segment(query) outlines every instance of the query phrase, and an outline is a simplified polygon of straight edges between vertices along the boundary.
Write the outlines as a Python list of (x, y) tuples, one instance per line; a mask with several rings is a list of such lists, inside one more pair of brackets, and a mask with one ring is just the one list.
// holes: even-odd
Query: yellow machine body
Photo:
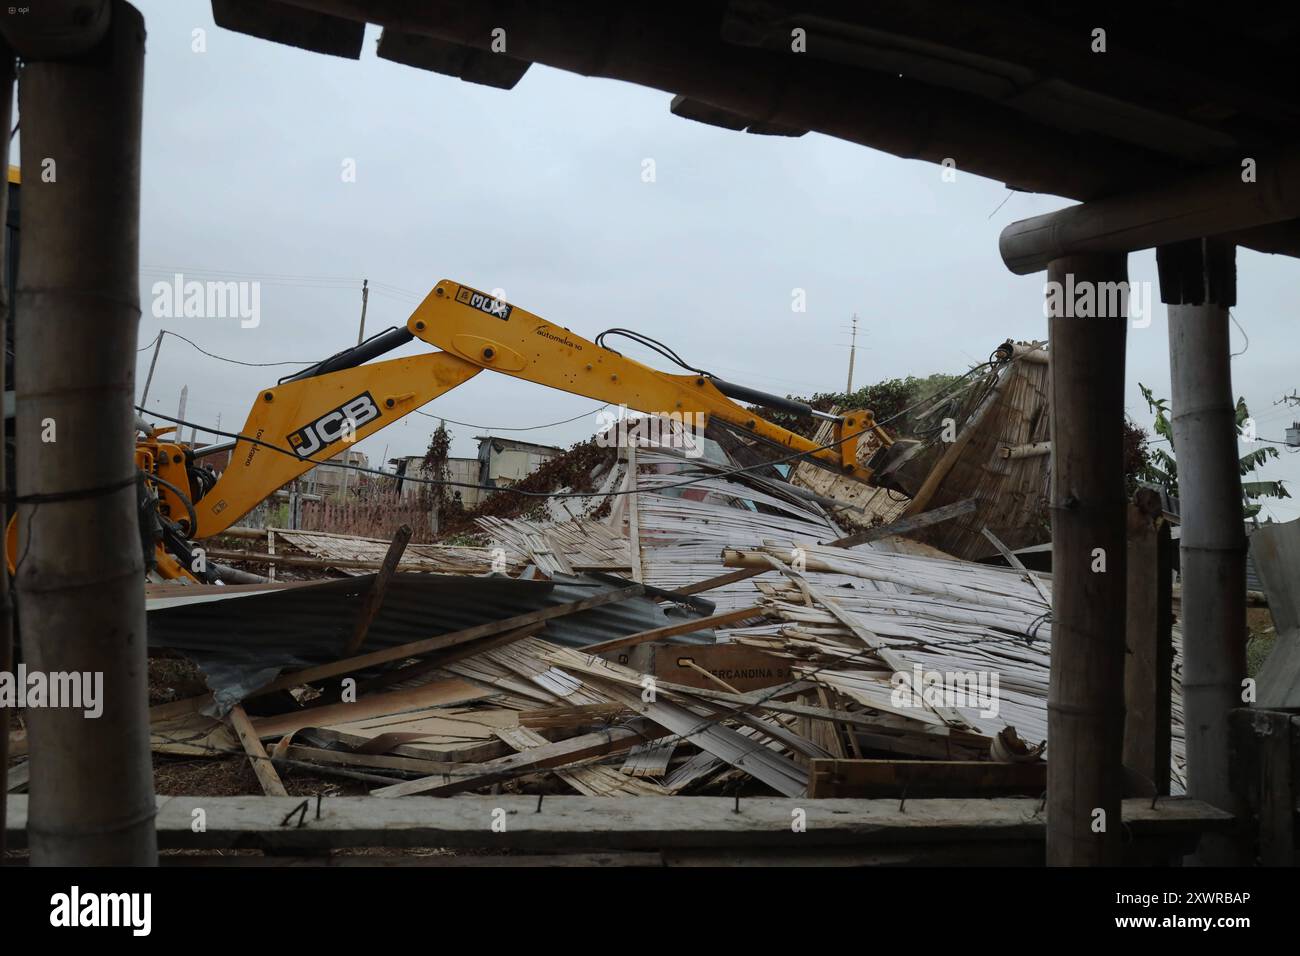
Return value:
[[(481, 370), (448, 354), (432, 353), (360, 366), (264, 389), (256, 401), (240, 434), (266, 442), (264, 446), (241, 438), (235, 446), (230, 463), (212, 490), (196, 506), (199, 524), (195, 538), (202, 538), (223, 532), (275, 490), (317, 465), (475, 376)], [(287, 455), (266, 445), (293, 451)]]
[[(829, 448), (821, 446), (762, 417), (723, 394), (708, 375), (665, 373), (599, 345), (521, 308), (454, 281), (442, 279), (414, 311), (406, 326), (412, 336), (442, 351), (364, 364), (286, 381), (262, 390), (255, 400), (224, 472), (204, 494), (188, 476), (185, 445), (171, 438), (172, 428), (157, 430), (137, 442), (136, 465), (157, 492), (159, 512), (192, 541), (224, 532), (280, 487), (359, 441), (381, 430), (486, 369), (649, 414), (702, 416), (725, 422), (752, 436), (813, 460), (848, 477), (870, 483), (873, 470), (859, 461), (859, 446), (865, 443), (887, 448), (893, 441), (865, 409), (838, 416)], [(192, 570), (160, 544), (155, 565), (160, 577), (195, 581)], [(7, 543), (11, 569), (19, 542), (12, 521)], [(190, 509), (176, 490), (185, 492), (198, 524), (191, 528)]]

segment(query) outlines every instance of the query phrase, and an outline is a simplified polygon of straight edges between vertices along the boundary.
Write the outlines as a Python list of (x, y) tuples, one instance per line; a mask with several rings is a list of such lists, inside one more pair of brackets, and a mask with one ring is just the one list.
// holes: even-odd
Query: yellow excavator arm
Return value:
[[(668, 374), (598, 345), (521, 308), (451, 280), (442, 280), (413, 312), (405, 329), (392, 329), (261, 392), (240, 434), (266, 442), (264, 446), (241, 438), (234, 446), (231, 462), (214, 487), (195, 504), (198, 526), (188, 536), (202, 539), (227, 529), (276, 489), (355, 442), (391, 424), (486, 369), (650, 414), (713, 417), (792, 453), (803, 452), (827, 467), (864, 482), (871, 480), (871, 467), (858, 462), (858, 443), (872, 441), (887, 447), (892, 441), (865, 410), (827, 417), (802, 403), (758, 392), (703, 374)], [(834, 419), (834, 443), (826, 449), (753, 413), (732, 399)], [(430, 354), (362, 364), (415, 338), (441, 350)]]
[[(204, 454), (226, 447), (233, 455), (220, 477), (195, 464), (195, 448), (176, 439), (172, 428), (156, 429), (140, 420), (135, 462), (145, 481), (140, 490), (143, 540), (154, 540), (155, 576), (186, 581), (215, 580), (191, 542), (224, 532), (278, 488), (487, 369), (701, 428), (711, 419), (859, 481), (871, 482), (874, 463), (901, 449), (865, 410), (830, 416), (799, 402), (732, 384), (703, 371), (675, 375), (659, 371), (484, 292), (444, 279), (431, 291), (402, 328), (392, 328), (260, 391), (237, 440), (203, 449)], [(752, 412), (739, 401), (833, 421), (834, 440), (821, 446)], [(417, 339), (437, 348), (436, 352), (382, 361), (371, 361)], [(16, 518), (6, 530), (6, 547), (11, 571), (20, 546)], [(868, 464), (860, 463), (860, 445), (874, 450)]]

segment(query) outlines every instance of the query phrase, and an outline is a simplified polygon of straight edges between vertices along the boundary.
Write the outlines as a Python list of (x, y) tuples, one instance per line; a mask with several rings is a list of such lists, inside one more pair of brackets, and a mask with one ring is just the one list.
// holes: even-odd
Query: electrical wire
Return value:
[(320, 360), (314, 362), (298, 361), (288, 361), (256, 363), (233, 359), (213, 353), (205, 349), (190, 339), (173, 331), (167, 330), (160, 330), (157, 337), (150, 344), (136, 351), (141, 352), (151, 347), (163, 336), (169, 335), (186, 343), (204, 355), (226, 363), (248, 367), (266, 367), (289, 366), (301, 367), (317, 364)]
[(524, 427), (487, 426), (457, 421), (449, 418), (420, 410), (416, 410), (416, 414), (468, 428), (489, 431), (505, 431), (520, 432), (544, 429), (574, 422), (587, 417), (609, 407), (613, 403), (606, 403), (595, 408), (571, 418), (555, 422)]
[(1240, 351), (1230, 353), (1230, 359), (1243, 354), (1249, 349), (1250, 343), (1250, 339), (1241, 323), (1236, 318), (1232, 311), (1228, 310), (1229, 317), (1245, 339), (1245, 343)]

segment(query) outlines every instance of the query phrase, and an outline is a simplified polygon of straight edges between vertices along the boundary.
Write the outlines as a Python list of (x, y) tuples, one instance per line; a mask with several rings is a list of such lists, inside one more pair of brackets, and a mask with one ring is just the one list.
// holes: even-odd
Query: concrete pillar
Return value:
[(1066, 255), (1048, 265), (1049, 349), (1051, 388), (1053, 579), (1052, 652), (1048, 707), (1047, 864), (1052, 865), (1109, 865), (1119, 863), (1122, 846), (1121, 800), (1123, 791), (1122, 749), (1126, 592), (1126, 504), (1123, 471), (1124, 380), (1127, 319), (1111, 283), (1127, 282), (1125, 254)]
[[(31, 762), (29, 841), (33, 865), (155, 864), (154, 803), (148, 732), (143, 563), (137, 526), (133, 396), (139, 305), (138, 278), (139, 185), (144, 45), (144, 21), (133, 6), (114, 0), (104, 34), (86, 53), (27, 59), (18, 92), (22, 124), (23, 221), (17, 301), (16, 371), (19, 553), (15, 590), (27, 667), (48, 673), (75, 672), (101, 680), (98, 718), (74, 708), (34, 708), (27, 711)], [(30, 57), (15, 33), (5, 28), (20, 55)]]
[[(1171, 381), (1171, 408), (1181, 516), (1182, 627), (1183, 653), (1182, 685), (1188, 768), (1188, 795), (1230, 811), (1241, 810), (1229, 779), (1229, 710), (1242, 706), (1242, 681), (1245, 675), (1245, 568), (1246, 544), (1230, 362), (1228, 308), (1235, 303), (1235, 247), (1225, 240), (1199, 239), (1158, 248), (1162, 300), (1168, 304)], [(1224, 865), (1242, 862), (1240, 845), (1229, 838), (1206, 837), (1196, 857), (1198, 863)]]

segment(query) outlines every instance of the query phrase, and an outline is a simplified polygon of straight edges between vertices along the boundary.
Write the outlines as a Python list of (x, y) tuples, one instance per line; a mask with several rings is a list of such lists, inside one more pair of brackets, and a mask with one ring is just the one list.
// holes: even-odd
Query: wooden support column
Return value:
[(1172, 610), (1172, 544), (1169, 527), (1162, 517), (1160, 494), (1141, 488), (1128, 508), (1128, 540), (1126, 652), (1125, 659), (1125, 724), (1123, 762), (1129, 781), (1126, 796), (1169, 795), (1171, 754)]
[(1300, 797), (1300, 763), (1296, 759), (1297, 743), (1300, 738), (1300, 718), (1285, 712), (1265, 711), (1252, 714), (1251, 724), (1255, 733), (1258, 751), (1258, 775), (1259, 863), (1265, 866), (1297, 866), (1296, 835), (1297, 801)]
[[(1228, 308), (1235, 303), (1235, 247), (1225, 240), (1197, 239), (1157, 249), (1162, 301), (1168, 303), (1173, 441), (1178, 467), (1181, 531), (1183, 671), (1182, 680), (1187, 748), (1189, 795), (1233, 813), (1239, 805), (1229, 782), (1229, 711), (1242, 705), (1242, 681), (1245, 675), (1245, 577), (1246, 545), (1230, 363)], [(1242, 848), (1226, 838), (1207, 838), (1197, 855), (1198, 863), (1226, 865), (1241, 861)]]
[(344, 649), (343, 656), (348, 657), (355, 655), (363, 644), (371, 625), (381, 606), (389, 582), (395, 573), (413, 532), (409, 525), (403, 524), (397, 530), (391, 542), (380, 569), (373, 582), (370, 589), (362, 599), (362, 605), (355, 622), (352, 634)]
[[(1051, 381), (1053, 580), (1052, 654), (1048, 706), (1047, 864), (1052, 865), (1109, 865), (1119, 863), (1122, 847), (1121, 823), (1124, 651), (1126, 604), (1126, 503), (1123, 474), (1124, 377), (1127, 318), (1102, 284), (1127, 281), (1125, 254), (1096, 254), (1059, 257), (1048, 266), (1049, 350)], [(1092, 289), (1091, 304), (1083, 297)]]
[(100, 27), (84, 49), (45, 60), (44, 45), (23, 31), (51, 26), (47, 17), (4, 17), (4, 33), (25, 62), (18, 86), (22, 127), (22, 192), (21, 269), (16, 286), (16, 410), (19, 552), (14, 587), (26, 664), (31, 671), (78, 675), (95, 693), (103, 712), (88, 718), (83, 707), (31, 708), (26, 712), (31, 753), (30, 861), (36, 865), (154, 865), (157, 861), (147, 705), (146, 626), (134, 456), (134, 374), (140, 306), (138, 261), (141, 129), (145, 30), (142, 16), (126, 2), (63, 4), (70, 16), (49, 33), (64, 42)]
[[(7, 235), (8, 187), (7, 182), (9, 143), (7, 137), (2, 148), (3, 158), (0, 167), (6, 174), (6, 182), (0, 194), (0, 345), (6, 342), (10, 296), (5, 270), (8, 260)], [(7, 561), (0, 561), (0, 672), (13, 672), (13, 610)], [(0, 40), (0, 130), (12, 129), (12, 106), (16, 61), (12, 51), (4, 40)], [(8, 787), (3, 783), (7, 776), (9, 758), (8, 737), (10, 726), (10, 708), (0, 707), (0, 858), (3, 858), (5, 846), (5, 826)], [(0, 425), (0, 527), (7, 527), (8, 518), (7, 493), (7, 426)], [(5, 363), (0, 355), (0, 397), (7, 386)]]

